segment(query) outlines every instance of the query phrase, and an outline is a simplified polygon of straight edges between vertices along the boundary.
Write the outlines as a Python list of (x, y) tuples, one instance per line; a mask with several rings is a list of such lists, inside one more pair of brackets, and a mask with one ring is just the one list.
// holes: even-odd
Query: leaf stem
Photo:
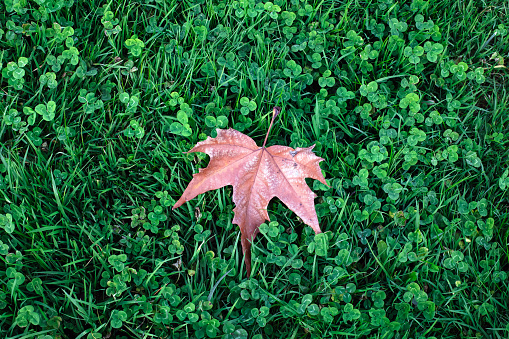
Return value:
[(266, 135), (262, 148), (265, 148), (266, 143), (272, 126), (275, 119), (279, 114), (281, 111), (281, 107), (275, 106), (273, 109), (273, 116)]

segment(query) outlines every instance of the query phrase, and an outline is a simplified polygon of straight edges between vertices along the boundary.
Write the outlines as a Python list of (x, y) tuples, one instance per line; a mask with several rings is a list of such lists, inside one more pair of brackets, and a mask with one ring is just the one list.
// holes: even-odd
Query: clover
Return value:
[(329, 234), (327, 233), (319, 233), (314, 236), (313, 241), (311, 241), (308, 245), (307, 250), (310, 254), (314, 252), (317, 256), (321, 256), (323, 257), (327, 256), (327, 254), (329, 247)]
[[(362, 230), (357, 231), (357, 235), (359, 239), (360, 239), (362, 244), (367, 244), (368, 240), (368, 239), (371, 235), (372, 232), (370, 228)], [(366, 212), (366, 213), (368, 212), (364, 211), (362, 212)]]
[(509, 169), (506, 169), (501, 176), (498, 181), (499, 188), (502, 190), (506, 190), (509, 186)]
[(485, 222), (481, 220), (479, 220), (478, 219), (477, 224), (479, 228), (482, 232), (485, 237), (491, 240), (492, 236), (493, 238), (494, 228), (494, 219), (492, 218), (488, 218)]
[(54, 101), (49, 101), (46, 105), (44, 104), (40, 104), (35, 107), (35, 112), (40, 115), (42, 115), (43, 119), (47, 121), (52, 121), (55, 117), (55, 115), (56, 105)]
[(410, 131), (407, 140), (408, 145), (412, 146), (416, 146), (419, 142), (422, 142), (426, 140), (426, 133), (423, 131), (415, 127), (413, 127)]
[(64, 60), (67, 59), (71, 65), (77, 65), (79, 62), (79, 57), (78, 59), (79, 54), (79, 50), (75, 47), (74, 46), (74, 40), (70, 37), (66, 39), (66, 45), (67, 49), (63, 51), (61, 56)]
[(26, 327), (30, 324), (37, 325), (40, 323), (40, 315), (35, 311), (34, 306), (30, 305), (29, 305), (22, 307), (18, 312), (18, 313), (16, 317), (16, 324), (20, 327)]
[(416, 253), (412, 251), (413, 247), (412, 243), (411, 242), (407, 242), (401, 251), (398, 255), (398, 260), (400, 263), (404, 263), (410, 260), (411, 262), (419, 260), (416, 254)]
[(15, 109), (9, 109), (5, 114), (4, 112), (3, 121), (7, 126), (15, 125), (13, 126), (15, 126), (21, 123), (21, 117), (19, 116), (19, 112)]
[(319, 78), (318, 81), (320, 87), (333, 87), (335, 83), (335, 81), (334, 77), (331, 77), (332, 72), (329, 70), (325, 70), (323, 73), (322, 77)]
[(403, 109), (409, 108), (410, 111), (415, 113), (419, 112), (420, 108), (419, 100), (420, 100), (419, 96), (415, 93), (407, 93), (405, 97), (401, 99), (399, 103), (399, 107)]
[(269, 12), (269, 16), (273, 19), (277, 19), (279, 11), (280, 13), (281, 11), (281, 7), (272, 3), (273, 2), (265, 2), (264, 5), (263, 4), (265, 10)]
[(302, 73), (302, 67), (299, 65), (293, 60), (290, 60), (286, 62), (286, 66), (283, 70), (283, 74), (287, 77), (291, 78), (295, 78), (296, 77)]
[(343, 311), (343, 320), (346, 321), (352, 321), (360, 318), (361, 314), (359, 310), (354, 308), (353, 304), (349, 303), (348, 303), (344, 306)]
[(12, 267), (8, 267), (6, 271), (6, 277), (10, 279), (7, 282), (7, 289), (11, 291), (11, 294), (20, 286), (25, 282), (25, 277), (21, 272), (17, 272), (17, 270), (16, 269)]
[(205, 124), (210, 128), (218, 128), (222, 129), (227, 127), (228, 123), (228, 121), (227, 117), (223, 115), (217, 116), (217, 118), (213, 116), (207, 115), (205, 118)]
[(459, 133), (451, 130), (452, 129), (446, 129), (443, 134), (443, 136), (447, 141), (452, 142), (456, 142), (459, 138)]
[(344, 87), (339, 87), (336, 92), (337, 96), (338, 103), (342, 103), (355, 98), (355, 96), (354, 92), (350, 91), (349, 91)]
[(398, 200), (399, 198), (400, 193), (403, 191), (403, 187), (398, 183), (387, 183), (382, 186), (383, 190), (388, 194), (390, 199), (394, 200)]
[(121, 30), (120, 26), (118, 25), (119, 21), (120, 20), (116, 19), (113, 12), (109, 10), (105, 10), (102, 18), (101, 19), (101, 23), (103, 24), (104, 28), (104, 32), (106, 36), (110, 37), (119, 33)]
[(125, 266), (125, 263), (127, 259), (127, 255), (123, 254), (119, 254), (121, 255), (110, 255), (108, 259), (108, 261), (114, 268), (116, 270), (119, 272), (123, 270)]
[[(79, 102), (84, 104), (83, 106), (85, 113), (90, 114), (95, 112), (95, 110), (100, 109), (104, 107), (104, 104), (102, 100), (96, 98), (94, 93), (88, 93), (86, 89), (81, 89), (78, 96), (78, 100)], [(37, 106), (36, 109), (37, 111)]]
[(283, 27), (283, 33), (288, 40), (292, 39), (295, 34), (297, 33), (298, 29), (297, 27), (292, 27), (287, 26)]
[(198, 322), (199, 318), (198, 314), (194, 313), (196, 309), (196, 307), (194, 303), (190, 302), (184, 306), (183, 309), (178, 310), (176, 313), (177, 318), (181, 321), (188, 320), (192, 323)]
[[(0, 240), (0, 255), (6, 255), (8, 254), (9, 246), (9, 245)], [(0, 308), (1, 310), (1, 306)]]
[(131, 113), (135, 113), (139, 104), (139, 100), (138, 96), (133, 95), (131, 96), (126, 92), (124, 92), (119, 94), (119, 99), (122, 103), (127, 105), (126, 108), (126, 112)]
[(14, 232), (15, 228), (15, 223), (13, 222), (13, 218), (12, 214), (8, 213), (4, 214), (0, 214), (0, 228), (3, 228), (7, 233), (11, 234)]
[(373, 106), (369, 103), (365, 103), (361, 106), (357, 106), (354, 110), (355, 113), (359, 113), (361, 118), (364, 119), (369, 119), (371, 113), (373, 109)]
[(420, 58), (424, 53), (424, 48), (421, 46), (416, 46), (413, 48), (409, 46), (406, 46), (404, 50), (404, 56), (408, 58), (410, 63), (414, 64), (418, 64), (420, 62)]
[(376, 19), (372, 18), (370, 20), (366, 19), (366, 25), (367, 29), (371, 31), (372, 34), (376, 37), (380, 39), (383, 37), (385, 29), (385, 25), (382, 23), (377, 23)]
[(221, 66), (225, 67), (229, 69), (235, 69), (237, 66), (236, 58), (234, 53), (230, 52), (227, 52), (224, 58), (222, 56), (217, 59), (217, 63)]
[(372, 171), (374, 175), (376, 175), (379, 179), (383, 179), (387, 177), (387, 170), (389, 166), (389, 164), (387, 163), (385, 163), (378, 166), (375, 166)]
[(320, 310), (320, 315), (323, 317), (324, 321), (328, 323), (332, 323), (334, 321), (334, 317), (339, 314), (339, 310), (336, 307), (332, 306), (328, 306), (326, 307), (322, 307)]
[(360, 86), (359, 91), (362, 96), (367, 96), (370, 94), (375, 93), (378, 89), (378, 85), (376, 81), (372, 81), (366, 85), (364, 84)]
[(463, 234), (466, 236), (475, 236), (477, 233), (477, 228), (474, 222), (469, 220), (467, 221), (466, 221), (463, 227)]
[(405, 32), (408, 28), (408, 24), (406, 22), (400, 21), (396, 18), (391, 18), (388, 22), (389, 26), (391, 30), (391, 34), (392, 36), (401, 37), (402, 35), (401, 33)]
[(361, 222), (367, 220), (369, 217), (369, 212), (366, 210), (360, 210), (358, 209), (353, 212), (354, 219), (358, 222)]
[(111, 314), (111, 327), (114, 328), (121, 328), (123, 324), (127, 319), (127, 313), (124, 311), (120, 310), (113, 310), (113, 312)]
[(106, 284), (107, 286), (106, 291), (106, 295), (111, 296), (115, 296), (113, 297), (120, 296), (125, 290), (129, 289), (128, 288), (126, 283), (120, 274), (115, 274), (117, 275), (113, 276), (113, 280), (108, 280)]
[(374, 303), (374, 306), (377, 308), (382, 308), (384, 305), (384, 299), (386, 299), (386, 293), (383, 291), (377, 291), (377, 292), (372, 294), (372, 298)]
[(431, 62), (436, 62), (438, 58), (438, 55), (442, 53), (444, 49), (443, 45), (439, 43), (431, 43), (430, 41), (426, 41), (428, 42), (425, 42), (424, 47), (423, 47), (426, 54), (427, 59)]
[(484, 75), (484, 69), (481, 67), (477, 67), (475, 70), (467, 73), (467, 77), (472, 80), (475, 80), (479, 84), (480, 84), (484, 83), (486, 79)]
[(336, 286), (333, 292), (333, 300), (338, 302), (342, 301), (349, 304), (352, 299), (352, 295), (356, 290), (356, 285), (352, 283), (348, 283), (347, 285), (343, 286)]
[(45, 72), (47, 73), (43, 74), (39, 77), (40, 85), (42, 86), (46, 85), (49, 87), (47, 88), (53, 89), (57, 87), (58, 83), (56, 80), (56, 74), (53, 72)]
[(385, 145), (390, 143), (392, 139), (396, 139), (398, 135), (397, 131), (395, 129), (389, 128), (382, 128), (384, 129), (380, 129), (379, 134), (380, 139), (380, 143), (381, 145)]
[(372, 60), (377, 58), (379, 54), (378, 50), (374, 49), (371, 44), (369, 44), (365, 46), (363, 51), (360, 52), (360, 56), (361, 60), (366, 61), (368, 61), (369, 59), (373, 59)]
[[(436, 306), (434, 302), (428, 300), (428, 296), (425, 292), (421, 290), (420, 286), (414, 282), (407, 285), (407, 292), (404, 293), (403, 298), (406, 303), (411, 302), (417, 305), (418, 309), (422, 311), (426, 319), (430, 320), (434, 318)], [(404, 311), (403, 312), (407, 311), (408, 313), (409, 308), (404, 307), (399, 309)]]
[(434, 110), (435, 111), (430, 112), (429, 118), (428, 116), (425, 121), (426, 125), (431, 127), (434, 124), (438, 125), (442, 124), (444, 120), (438, 111)]
[(352, 183), (357, 186), (359, 186), (362, 188), (368, 188), (368, 182), (367, 177), (368, 179), (369, 174), (367, 170), (363, 168), (357, 173), (359, 174), (353, 177)]
[[(252, 318), (256, 319), (257, 322), (260, 327), (265, 327), (267, 323), (267, 319), (266, 318), (269, 314), (270, 309), (265, 306), (263, 306), (258, 309), (259, 308), (255, 308), (251, 309), (250, 313)], [(217, 326), (215, 327), (219, 326), (219, 322), (217, 322)]]
[(360, 46), (364, 43), (364, 39), (360, 36), (353, 30), (349, 30), (346, 35), (346, 39), (348, 39), (342, 44), (346, 47), (351, 47)]
[(451, 252), (451, 256), (450, 258), (446, 258), (443, 263), (445, 268), (452, 269), (457, 268), (458, 270), (459, 271), (464, 273), (468, 271), (469, 265), (462, 260), (464, 260), (464, 256), (462, 252), (458, 251), (453, 251)]
[(241, 132), (249, 128), (252, 124), (252, 119), (246, 116), (240, 116), (234, 126), (234, 129), (239, 131)]
[(349, 250), (345, 248), (344, 248), (340, 250), (334, 260), (335, 260), (335, 263), (339, 266), (348, 266), (352, 264), (353, 263), (353, 259)]
[[(28, 64), (28, 59), (25, 57), (19, 57), (17, 62), (12, 61), (7, 63), (6, 67), (2, 69), (2, 76), (8, 80), (8, 84), (12, 86), (17, 90), (21, 90), (25, 81), (23, 77), (26, 73), (23, 68)], [(1, 68), (1, 62), (0, 65)]]
[(139, 39), (137, 35), (132, 35), (131, 38), (130, 38), (125, 41), (125, 45), (127, 48), (130, 54), (136, 57), (140, 56), (145, 45), (143, 41)]
[(250, 100), (250, 99), (246, 97), (242, 97), (239, 102), (241, 106), (240, 110), (243, 115), (247, 115), (251, 112), (256, 110), (257, 106), (256, 102), (254, 100)]
[(281, 19), (283, 19), (284, 20), (286, 25), (288, 26), (292, 26), (293, 23), (296, 18), (296, 14), (292, 12), (284, 11), (281, 14)]
[(73, 128), (66, 126), (58, 126), (56, 132), (57, 139), (61, 141), (69, 140), (75, 136), (76, 134), (75, 130)]
[(34, 278), (32, 281), (27, 284), (27, 290), (34, 292), (37, 294), (42, 295), (43, 293), (42, 280), (39, 278)]
[(143, 127), (139, 125), (139, 123), (135, 120), (131, 120), (128, 127), (124, 130), (124, 135), (127, 137), (136, 137), (140, 139), (145, 135), (145, 132)]
[(417, 14), (415, 17), (416, 27), (417, 29), (422, 30), (429, 30), (433, 28), (434, 27), (434, 23), (432, 20), (428, 20), (426, 23), (424, 20), (424, 16), (420, 14)]
[(459, 79), (457, 80), (465, 80), (467, 77), (466, 71), (468, 70), (468, 65), (464, 62), (460, 62), (456, 65), (451, 65), (449, 71), (453, 74)]
[(155, 323), (159, 324), (170, 325), (173, 320), (173, 316), (171, 313), (171, 308), (168, 306), (162, 305), (157, 306), (157, 310), (154, 315), (153, 319)]
[[(170, 98), (165, 104), (173, 109), (177, 106), (182, 104), (186, 101), (185, 100), (183, 97), (182, 98), (178, 92), (171, 92), (170, 94)], [(214, 105), (215, 107), (215, 104)]]
[(55, 183), (56, 185), (60, 185), (63, 181), (67, 179), (68, 175), (66, 172), (63, 172), (58, 169), (54, 170), (53, 172)]

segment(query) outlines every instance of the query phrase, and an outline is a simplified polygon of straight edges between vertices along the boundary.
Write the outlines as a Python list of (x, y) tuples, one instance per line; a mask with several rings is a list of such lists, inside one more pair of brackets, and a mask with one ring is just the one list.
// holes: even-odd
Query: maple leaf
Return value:
[(240, 227), (241, 233), (241, 241), (248, 277), (251, 270), (251, 242), (258, 233), (260, 225), (269, 219), (267, 208), (268, 204), (272, 198), (277, 197), (290, 209), (317, 233), (321, 233), (314, 205), (314, 199), (316, 195), (305, 182), (305, 178), (312, 178), (326, 184), (319, 165), (323, 159), (315, 155), (312, 150), (315, 146), (294, 149), (290, 147), (277, 145), (265, 147), (268, 135), (274, 119), (278, 114), (280, 109), (276, 106), (263, 146), (259, 147), (252, 138), (231, 128), (226, 130), (217, 129), (217, 138), (209, 137), (205, 140), (196, 144), (189, 152), (203, 152), (210, 156), (209, 165), (195, 174), (182, 195), (172, 208), (173, 210), (202, 193), (229, 185), (233, 185), (234, 218), (232, 222)]

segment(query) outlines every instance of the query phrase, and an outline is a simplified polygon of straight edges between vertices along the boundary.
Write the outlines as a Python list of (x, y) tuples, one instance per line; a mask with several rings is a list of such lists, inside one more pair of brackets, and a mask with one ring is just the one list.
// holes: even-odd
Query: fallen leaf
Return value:
[(319, 165), (323, 159), (315, 155), (312, 151), (314, 146), (294, 149), (290, 147), (277, 145), (264, 147), (273, 122), (279, 111), (276, 107), (263, 147), (257, 146), (254, 140), (248, 136), (231, 128), (226, 130), (217, 129), (217, 138), (209, 137), (205, 140), (196, 144), (189, 152), (203, 152), (210, 156), (209, 165), (195, 174), (183, 194), (173, 207), (175, 209), (200, 194), (229, 185), (233, 185), (233, 201), (235, 205), (233, 223), (239, 225), (241, 232), (241, 241), (248, 277), (251, 272), (251, 242), (258, 233), (260, 225), (269, 219), (267, 208), (268, 204), (272, 198), (277, 197), (299, 217), (317, 233), (321, 233), (314, 205), (314, 199), (316, 195), (305, 182), (305, 178), (312, 178), (326, 184)]

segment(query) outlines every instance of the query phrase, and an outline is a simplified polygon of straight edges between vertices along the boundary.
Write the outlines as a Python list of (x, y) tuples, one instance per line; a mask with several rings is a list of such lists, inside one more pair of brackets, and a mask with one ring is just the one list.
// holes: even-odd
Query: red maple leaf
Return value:
[(268, 204), (272, 198), (277, 197), (290, 209), (317, 233), (321, 233), (314, 205), (314, 199), (316, 195), (305, 182), (305, 178), (312, 178), (326, 184), (319, 165), (323, 159), (315, 155), (312, 151), (314, 146), (294, 149), (290, 147), (277, 145), (265, 147), (268, 135), (274, 119), (278, 114), (280, 109), (276, 107), (264, 143), (262, 147), (257, 146), (255, 141), (248, 136), (231, 128), (226, 130), (217, 129), (217, 138), (209, 137), (205, 140), (196, 144), (189, 152), (203, 152), (210, 156), (209, 165), (195, 174), (183, 194), (173, 207), (173, 210), (202, 193), (229, 185), (233, 185), (233, 201), (235, 205), (233, 223), (239, 225), (241, 232), (241, 242), (247, 271), (249, 277), (251, 269), (251, 256), (250, 252), (251, 242), (258, 233), (260, 225), (269, 219), (267, 208)]

